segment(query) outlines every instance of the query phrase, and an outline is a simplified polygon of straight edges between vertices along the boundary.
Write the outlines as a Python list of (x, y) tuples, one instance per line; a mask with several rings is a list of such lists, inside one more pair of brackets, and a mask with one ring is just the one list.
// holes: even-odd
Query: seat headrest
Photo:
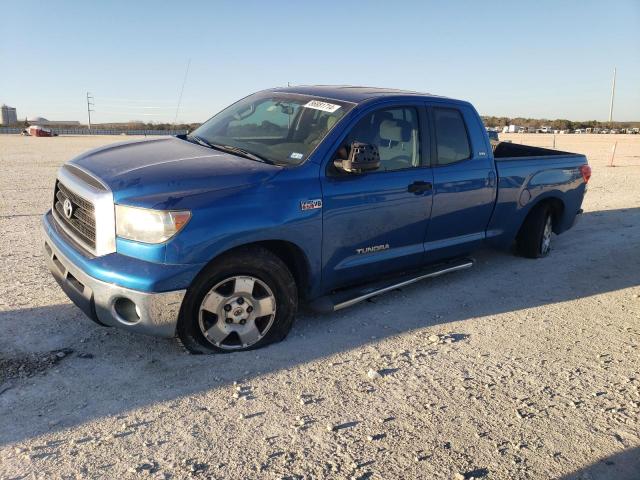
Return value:
[(409, 121), (394, 119), (392, 120), (383, 120), (380, 125), (379, 137), (383, 140), (397, 142), (408, 142), (411, 138), (411, 125)]

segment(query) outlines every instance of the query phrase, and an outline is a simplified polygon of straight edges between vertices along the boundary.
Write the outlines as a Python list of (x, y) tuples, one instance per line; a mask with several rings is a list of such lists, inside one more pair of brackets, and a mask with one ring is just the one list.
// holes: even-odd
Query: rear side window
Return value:
[(433, 108), (436, 135), (437, 153), (437, 161), (438, 165), (445, 165), (468, 159), (472, 156), (466, 128), (461, 112), (459, 110), (448, 108)]

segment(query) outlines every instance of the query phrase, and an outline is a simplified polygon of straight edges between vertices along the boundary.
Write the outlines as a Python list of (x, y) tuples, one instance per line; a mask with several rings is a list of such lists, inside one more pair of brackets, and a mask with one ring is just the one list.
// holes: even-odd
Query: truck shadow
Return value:
[[(234, 381), (246, 380), (311, 362), (419, 329), (456, 322), (453, 333), (466, 340), (464, 321), (482, 322), (484, 317), (607, 293), (640, 284), (640, 208), (589, 212), (572, 231), (555, 238), (555, 248), (550, 257), (535, 261), (492, 251), (478, 252), (476, 268), (430, 281), (426, 281), (331, 315), (301, 314), (288, 340), (259, 351), (212, 356), (193, 356), (185, 354), (174, 341), (133, 335), (123, 331), (97, 327), (70, 303), (0, 312), (0, 368), (6, 369), (0, 379), (13, 376), (0, 385), (0, 418), (6, 419), (0, 433), (0, 445), (17, 442), (48, 432), (55, 432), (102, 417), (119, 414), (154, 403), (171, 401), (195, 393), (220, 389)], [(34, 361), (51, 351), (64, 348), (74, 351), (34, 369), (35, 375), (26, 378), (30, 370), (8, 371), (25, 358)], [(353, 362), (354, 373), (361, 374), (358, 364)]]
[(640, 476), (640, 448), (630, 448), (614, 455), (602, 459), (586, 467), (562, 477), (561, 480), (637, 480)]

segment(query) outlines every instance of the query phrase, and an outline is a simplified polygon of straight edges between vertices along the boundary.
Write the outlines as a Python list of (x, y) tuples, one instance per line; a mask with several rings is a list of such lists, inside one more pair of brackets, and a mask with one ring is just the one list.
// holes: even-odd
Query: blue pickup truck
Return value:
[(525, 257), (543, 257), (550, 252), (552, 236), (571, 228), (579, 213), (591, 171), (583, 155), (507, 143), (492, 144), (477, 112), (470, 103), (432, 95), (388, 89), (341, 86), (312, 86), (269, 89), (243, 98), (211, 118), (191, 134), (114, 144), (87, 152), (65, 164), (57, 173), (51, 210), (43, 216), (46, 259), (52, 274), (73, 302), (98, 324), (178, 339), (192, 353), (228, 352), (257, 348), (283, 339), (292, 327), (299, 304), (304, 303), (319, 311), (334, 311), (406, 284), (473, 266), (469, 253), (485, 244), (515, 250)]

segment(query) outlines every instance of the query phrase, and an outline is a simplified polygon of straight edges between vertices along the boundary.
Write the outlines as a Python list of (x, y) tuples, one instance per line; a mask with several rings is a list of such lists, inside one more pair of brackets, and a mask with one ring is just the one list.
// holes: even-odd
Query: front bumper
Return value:
[(177, 290), (158, 293), (144, 292), (101, 281), (87, 274), (71, 262), (57, 246), (50, 236), (50, 230), (45, 228), (45, 243), (44, 248), (47, 265), (57, 282), (72, 301), (91, 319), (103, 325), (123, 328), (134, 332), (163, 337), (174, 337), (179, 313), (186, 290)]

